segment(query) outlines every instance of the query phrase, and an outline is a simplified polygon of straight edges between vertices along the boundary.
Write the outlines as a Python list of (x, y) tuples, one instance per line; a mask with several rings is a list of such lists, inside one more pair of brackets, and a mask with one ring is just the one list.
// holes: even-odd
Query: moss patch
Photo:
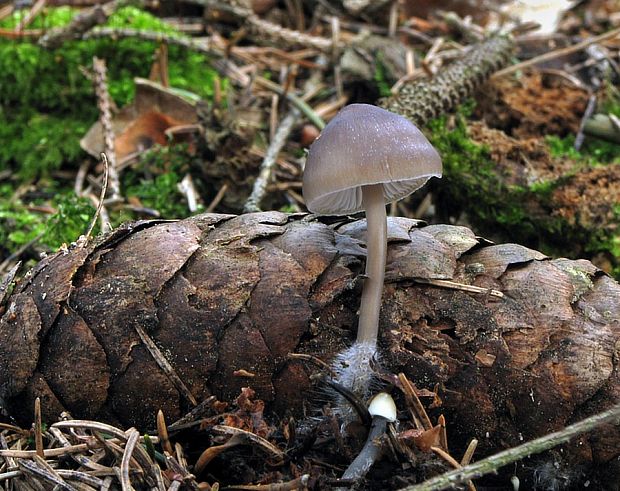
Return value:
[[(84, 76), (83, 69), (90, 67), (94, 56), (105, 59), (108, 67), (109, 93), (119, 107), (130, 101), (134, 94), (133, 77), (148, 77), (157, 43), (130, 39), (115, 40), (101, 39), (68, 42), (57, 50), (47, 51), (29, 40), (15, 41), (3, 39), (0, 43), (0, 99), (0, 138), (8, 144), (0, 152), (0, 169), (12, 169), (23, 179), (32, 179), (46, 174), (62, 165), (74, 165), (79, 158), (85, 156), (79, 146), (79, 138), (98, 117), (98, 112), (92, 82)], [(170, 45), (169, 50), (169, 66), (170, 84), (175, 87), (190, 90), (207, 99), (212, 96), (216, 72), (210, 67), (208, 58), (201, 54)], [(108, 19), (107, 27), (125, 27), (175, 34), (171, 27), (149, 14), (133, 7), (124, 7)], [(76, 12), (68, 7), (50, 8), (36, 19), (33, 28), (48, 28), (66, 25)], [(22, 16), (18, 13), (0, 22), (1, 27), (10, 28), (19, 23)]]
[(590, 160), (576, 160), (564, 157), (554, 157), (543, 139), (515, 139), (498, 130), (490, 129), (482, 122), (467, 122), (468, 111), (465, 107), (456, 116), (439, 118), (429, 125), (431, 140), (441, 154), (444, 165), (444, 175), (437, 197), (439, 220), (454, 221), (462, 217), (484, 235), (499, 241), (513, 241), (541, 250), (549, 255), (590, 258), (607, 271), (618, 275), (620, 262), (618, 230), (620, 202), (620, 167), (616, 165), (589, 164)]

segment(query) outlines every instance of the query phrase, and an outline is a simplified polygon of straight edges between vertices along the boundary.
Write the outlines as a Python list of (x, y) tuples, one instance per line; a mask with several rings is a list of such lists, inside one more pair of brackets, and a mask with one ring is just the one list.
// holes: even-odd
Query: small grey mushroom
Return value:
[(354, 352), (343, 354), (342, 362), (354, 372), (340, 377), (340, 383), (356, 390), (356, 385), (362, 387), (366, 383), (356, 370), (361, 369), (369, 371), (368, 361), (375, 355), (387, 252), (387, 221), (385, 204), (404, 198), (422, 186), (432, 177), (441, 177), (442, 167), (440, 156), (422, 132), (406, 118), (375, 106), (364, 104), (352, 104), (341, 110), (329, 123), (310, 147), (303, 177), (303, 196), (310, 211), (321, 214), (343, 215), (365, 210), (367, 222), (366, 242), (367, 246), (366, 277), (362, 294), (356, 344), (352, 348)]

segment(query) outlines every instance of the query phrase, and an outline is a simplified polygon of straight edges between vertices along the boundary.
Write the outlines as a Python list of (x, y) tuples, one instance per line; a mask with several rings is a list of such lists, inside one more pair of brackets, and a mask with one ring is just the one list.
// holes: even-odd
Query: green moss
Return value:
[(178, 185), (189, 170), (188, 155), (186, 149), (183, 145), (168, 147), (154, 148), (143, 156), (139, 165), (135, 171), (126, 173), (123, 180), (127, 195), (137, 197), (144, 207), (157, 210), (162, 218), (182, 218), (190, 215), (183, 193), (178, 189)]
[(75, 241), (78, 237), (86, 232), (90, 224), (95, 213), (95, 210), (90, 201), (85, 198), (79, 198), (71, 194), (66, 194), (58, 197), (55, 201), (57, 211), (46, 221), (45, 230), (41, 238), (41, 242), (54, 250), (61, 246), (64, 243), (69, 243)]
[[(589, 165), (606, 165), (610, 163), (620, 163), (620, 145), (595, 138), (586, 138), (579, 152), (574, 149), (575, 139), (575, 135), (569, 135), (563, 138), (553, 135), (548, 135), (546, 138), (551, 154), (556, 157), (567, 157), (577, 161), (583, 162)], [(602, 98), (597, 111), (604, 114), (612, 114), (620, 118), (620, 91), (609, 82), (603, 92)]]
[[(134, 95), (134, 77), (148, 77), (157, 43), (132, 39), (98, 39), (68, 42), (56, 50), (48, 52), (29, 40), (17, 41), (0, 39), (0, 125), (0, 137), (12, 148), (0, 149), (0, 169), (11, 168), (24, 179), (31, 179), (39, 175), (45, 175), (51, 170), (75, 161), (83, 155), (79, 147), (79, 138), (99, 116), (92, 82), (81, 72), (92, 65), (93, 55), (107, 61), (109, 93), (119, 107), (131, 101)], [(172, 86), (191, 91), (204, 98), (212, 98), (214, 82), (217, 74), (210, 66), (207, 56), (170, 45), (169, 52), (169, 78)], [(113, 27), (126, 27), (175, 34), (170, 26), (149, 14), (134, 7), (124, 7), (108, 19), (107, 25)], [(35, 19), (34, 27), (55, 27), (67, 24), (77, 11), (64, 7), (50, 9)], [(18, 13), (0, 22), (1, 27), (13, 27), (19, 23), (22, 14)]]
[[(458, 216), (462, 211), (466, 211), (475, 222), (482, 223), (500, 217), (503, 223), (510, 223), (513, 219), (505, 206), (500, 206), (501, 183), (494, 170), (494, 164), (491, 159), (487, 148), (472, 141), (468, 136), (464, 113), (460, 112), (457, 116), (453, 126), (448, 126), (448, 118), (444, 116), (430, 122), (428, 126), (431, 133), (430, 140), (441, 155), (444, 168), (444, 174), (441, 185), (441, 193), (443, 197), (441, 201), (444, 214), (453, 217)], [(476, 202), (476, 206), (469, 205)]]
[(579, 161), (591, 166), (601, 165), (605, 165), (616, 162), (620, 162), (620, 145), (593, 138), (587, 138), (579, 151), (575, 150), (574, 146), (575, 142), (575, 135), (569, 135), (565, 137), (560, 137), (553, 135), (548, 135), (546, 139), (551, 155), (559, 158), (564, 157)]
[(386, 68), (382, 60), (382, 56), (380, 52), (377, 55), (375, 62), (374, 78), (380, 97), (388, 97), (392, 95), (391, 90), (392, 83), (388, 80)]
[(545, 139), (551, 154), (554, 158), (560, 158), (565, 157), (577, 160), (584, 158), (582, 154), (574, 148), (575, 138), (573, 134), (566, 137), (560, 137), (556, 135), (547, 135)]
[(95, 212), (93, 207), (88, 200), (66, 193), (55, 195), (49, 204), (56, 211), (51, 215), (41, 212), (20, 200), (13, 197), (13, 186), (6, 184), (0, 187), (0, 250), (4, 256), (33, 241), (52, 250), (57, 249), (61, 244), (73, 242), (86, 231)]
[[(620, 281), (620, 233), (617, 229), (612, 232), (601, 230), (594, 231), (589, 237), (585, 250), (593, 255), (601, 253), (611, 258), (612, 264), (612, 275)], [(620, 223), (620, 204), (616, 204), (613, 208), (614, 217), (613, 222)]]
[(128, 6), (120, 9), (113, 13), (109, 18), (107, 22), (107, 26), (120, 28), (125, 27), (130, 27), (141, 30), (148, 30), (170, 34), (178, 34), (177, 31), (168, 24), (154, 16), (133, 6)]
[[(49, 9), (45, 9), (42, 14), (36, 16), (28, 26), (29, 29), (47, 29), (66, 26), (78, 11), (68, 6), (66, 6)], [(0, 21), (0, 27), (12, 29), (19, 25), (21, 21), (27, 14), (27, 10), (17, 10)]]
[(542, 180), (533, 183), (529, 185), (529, 190), (533, 193), (546, 199), (550, 198), (553, 192), (559, 185), (559, 180)]
[(0, 246), (6, 256), (20, 247), (30, 242), (43, 233), (45, 224), (42, 216), (28, 210), (26, 206), (20, 201), (11, 199), (12, 189), (10, 185), (3, 185), (0, 189)]
[[(86, 231), (95, 212), (89, 201), (74, 196), (69, 186), (64, 188), (54, 180), (46, 178), (53, 169), (76, 167), (87, 157), (79, 146), (79, 140), (99, 116), (92, 82), (82, 73), (92, 65), (93, 55), (107, 61), (109, 92), (119, 107), (131, 101), (134, 95), (134, 77), (147, 77), (158, 43), (132, 39), (98, 39), (70, 42), (53, 51), (44, 50), (33, 41), (0, 39), (0, 170), (12, 170), (12, 184), (0, 187), (0, 260), (34, 240), (38, 249), (53, 249), (75, 240)], [(176, 185), (188, 170), (186, 152), (164, 149), (159, 153), (152, 151), (139, 169), (127, 169), (122, 173), (124, 195), (138, 197), (146, 207), (156, 208), (164, 217), (177, 218), (190, 214)], [(216, 72), (211, 68), (207, 56), (170, 45), (169, 50), (169, 77), (172, 86), (195, 93), (208, 100), (212, 95)], [(170, 26), (149, 14), (132, 7), (125, 7), (111, 16), (106, 25), (113, 27), (128, 27), (177, 35)], [(78, 11), (66, 7), (48, 9), (35, 19), (31, 27), (48, 29), (66, 25)], [(13, 191), (24, 182), (38, 179), (36, 194), (16, 198)], [(111, 214), (113, 225), (139, 217), (127, 210)], [(22, 18), (22, 12), (0, 21), (0, 27), (13, 28)], [(54, 208), (54, 214), (44, 213), (32, 204)], [(227, 81), (220, 81), (225, 90)]]
[[(550, 200), (554, 191), (563, 179), (540, 181), (527, 186), (506, 186), (486, 147), (472, 141), (468, 136), (466, 118), (471, 108), (464, 107), (451, 120), (445, 116), (429, 123), (430, 139), (442, 157), (444, 168), (444, 175), (437, 191), (438, 211), (442, 220), (454, 219), (464, 213), (477, 231), (497, 240), (517, 242), (538, 249), (552, 256), (565, 256), (572, 257), (586, 253), (592, 257), (600, 252), (611, 256), (615, 274), (620, 278), (620, 235), (610, 233), (609, 229), (592, 230), (570, 224), (560, 217), (551, 216)], [(555, 156), (577, 156), (585, 166), (594, 159), (593, 155), (576, 154), (569, 139), (550, 137), (548, 141)], [(620, 204), (613, 209), (620, 224)]]
[(75, 162), (83, 154), (79, 144), (79, 139), (84, 135), (88, 128), (88, 124), (83, 121), (60, 117), (51, 114), (47, 115), (41, 113), (24, 110), (20, 113), (9, 118), (4, 111), (0, 111), (0, 139), (3, 143), (0, 147), (0, 169), (18, 169), (19, 175), (24, 179), (30, 179), (58, 168), (65, 162)]

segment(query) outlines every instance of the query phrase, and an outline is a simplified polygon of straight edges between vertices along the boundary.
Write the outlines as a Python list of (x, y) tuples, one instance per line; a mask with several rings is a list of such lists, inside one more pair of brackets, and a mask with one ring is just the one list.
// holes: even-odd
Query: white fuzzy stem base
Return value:
[[(337, 355), (332, 364), (332, 368), (335, 374), (335, 381), (350, 390), (364, 401), (369, 395), (374, 372), (371, 367), (372, 359), (378, 360), (378, 355), (376, 343), (374, 342), (357, 342)], [(345, 417), (354, 415), (348, 402), (340, 396), (337, 399), (337, 412)]]

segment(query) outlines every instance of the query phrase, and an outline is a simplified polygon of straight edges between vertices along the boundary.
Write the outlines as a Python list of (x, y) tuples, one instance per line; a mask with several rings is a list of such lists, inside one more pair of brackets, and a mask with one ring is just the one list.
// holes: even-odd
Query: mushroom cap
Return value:
[(428, 140), (417, 127), (406, 118), (375, 106), (366, 104), (352, 104), (342, 109), (329, 123), (310, 147), (304, 172), (303, 185), (303, 195), (309, 210), (316, 213), (338, 215), (352, 213), (363, 210), (361, 186), (382, 183), (386, 203), (401, 199), (423, 186), (431, 176), (441, 177), (442, 167), (440, 156)]
[(397, 411), (395, 403), (392, 397), (387, 392), (381, 392), (374, 396), (368, 407), (369, 414), (373, 417), (380, 416), (392, 422), (396, 421), (397, 417)]

